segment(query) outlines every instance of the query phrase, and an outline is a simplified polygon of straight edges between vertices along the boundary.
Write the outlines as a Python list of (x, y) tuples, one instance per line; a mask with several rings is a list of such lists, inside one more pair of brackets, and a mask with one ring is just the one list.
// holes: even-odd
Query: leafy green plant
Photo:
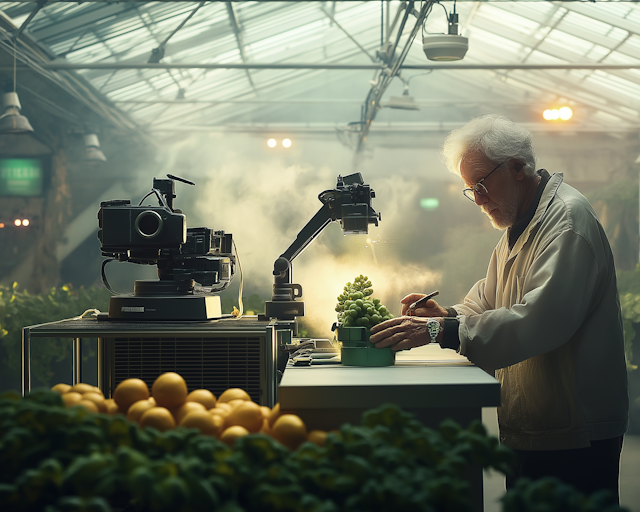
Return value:
[[(12, 286), (0, 285), (0, 340), (6, 352), (2, 359), (3, 366), (9, 371), (18, 371), (21, 365), (21, 344), (23, 327), (45, 323), (78, 316), (88, 309), (107, 310), (110, 294), (106, 289), (90, 288), (74, 289), (69, 285), (53, 288), (46, 294), (32, 294), (27, 291), (21, 291), (15, 282)], [(62, 360), (69, 355), (70, 345), (69, 340), (53, 339), (44, 339), (38, 341), (38, 350), (32, 350), (31, 357), (32, 373), (37, 376), (42, 385), (49, 385), (53, 374), (51, 368), (53, 362)]]
[(384, 305), (381, 304), (379, 299), (371, 297), (373, 293), (372, 285), (367, 276), (360, 275), (354, 279), (354, 283), (348, 282), (345, 286), (342, 294), (338, 296), (338, 303), (335, 309), (338, 314), (338, 319), (340, 323), (346, 327), (350, 327), (361, 326), (368, 327), (393, 318), (393, 316)]
[[(293, 453), (268, 436), (256, 433), (239, 439), (231, 449), (214, 438), (200, 435), (197, 430), (181, 428), (161, 433), (151, 428), (142, 429), (121, 415), (94, 414), (81, 407), (64, 408), (60, 396), (50, 391), (37, 391), (23, 398), (14, 393), (0, 397), (0, 509), (16, 511), (78, 512), (83, 511), (110, 512), (116, 508), (129, 511), (313, 512), (364, 511), (470, 511), (469, 486), (464, 476), (470, 464), (507, 472), (514, 454), (475, 421), (465, 430), (451, 420), (444, 421), (438, 430), (429, 429), (396, 406), (388, 405), (364, 413), (361, 426), (346, 425), (329, 434), (323, 448), (307, 441)], [(505, 503), (518, 503), (525, 497), (530, 511), (593, 512), (595, 508), (554, 508), (563, 489), (531, 493), (529, 485), (522, 484), (510, 493)], [(623, 510), (598, 497), (607, 512)]]

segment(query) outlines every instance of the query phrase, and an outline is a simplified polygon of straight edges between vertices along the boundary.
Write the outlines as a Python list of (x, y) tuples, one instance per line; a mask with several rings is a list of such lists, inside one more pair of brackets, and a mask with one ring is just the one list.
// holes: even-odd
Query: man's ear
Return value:
[(513, 160), (514, 164), (513, 163), (514, 167), (513, 167), (516, 173), (516, 177), (519, 181), (525, 178), (524, 168), (526, 167), (526, 164), (519, 160), (515, 159)]

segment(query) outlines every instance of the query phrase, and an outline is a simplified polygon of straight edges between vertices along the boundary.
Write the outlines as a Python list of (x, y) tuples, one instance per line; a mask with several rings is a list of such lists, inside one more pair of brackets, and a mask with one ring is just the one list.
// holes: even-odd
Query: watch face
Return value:
[(427, 323), (427, 327), (429, 332), (432, 336), (438, 334), (440, 330), (440, 325), (438, 321), (436, 320), (431, 320)]

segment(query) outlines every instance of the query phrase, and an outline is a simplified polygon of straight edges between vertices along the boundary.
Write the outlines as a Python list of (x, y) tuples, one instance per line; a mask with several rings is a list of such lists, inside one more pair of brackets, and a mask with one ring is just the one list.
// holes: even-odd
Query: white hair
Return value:
[(525, 163), (524, 171), (526, 176), (534, 177), (536, 169), (536, 157), (532, 145), (532, 137), (531, 132), (502, 116), (494, 114), (487, 114), (473, 119), (462, 127), (451, 132), (445, 140), (442, 153), (446, 165), (449, 171), (460, 176), (460, 163), (467, 153), (472, 150), (478, 150), (497, 165), (510, 159), (517, 159)]

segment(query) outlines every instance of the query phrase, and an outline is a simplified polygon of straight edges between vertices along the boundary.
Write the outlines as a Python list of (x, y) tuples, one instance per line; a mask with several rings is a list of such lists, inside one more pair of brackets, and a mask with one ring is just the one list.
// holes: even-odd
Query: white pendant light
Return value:
[(85, 134), (84, 139), (86, 151), (86, 160), (92, 162), (103, 162), (107, 161), (107, 160), (104, 154), (101, 150), (98, 138), (96, 134)]

